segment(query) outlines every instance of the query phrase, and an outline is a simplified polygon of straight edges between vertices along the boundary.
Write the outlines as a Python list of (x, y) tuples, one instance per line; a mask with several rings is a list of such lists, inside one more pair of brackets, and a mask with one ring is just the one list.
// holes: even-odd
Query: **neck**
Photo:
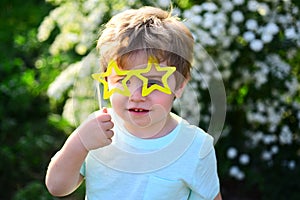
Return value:
[(146, 139), (150, 139), (159, 138), (164, 136), (168, 134), (176, 127), (178, 123), (176, 119), (175, 119), (169, 114), (166, 118), (158, 123), (143, 127), (137, 126), (131, 127), (125, 126), (128, 131), (133, 135), (140, 138)]

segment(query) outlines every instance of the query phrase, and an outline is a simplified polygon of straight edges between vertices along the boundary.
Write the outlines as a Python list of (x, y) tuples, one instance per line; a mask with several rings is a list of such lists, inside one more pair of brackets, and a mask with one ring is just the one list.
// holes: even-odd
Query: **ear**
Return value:
[(181, 84), (175, 91), (174, 93), (176, 98), (180, 98), (182, 95), (186, 86), (189, 81), (189, 79), (185, 79)]

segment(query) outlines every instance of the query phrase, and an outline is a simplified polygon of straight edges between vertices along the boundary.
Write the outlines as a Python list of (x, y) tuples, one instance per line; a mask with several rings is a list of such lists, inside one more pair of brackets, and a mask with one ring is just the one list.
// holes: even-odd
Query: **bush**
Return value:
[[(192, 31), (196, 41), (193, 79), (190, 84), (192, 92), (196, 92), (201, 110), (197, 112), (184, 97), (181, 110), (186, 110), (186, 116), (210, 132), (210, 122), (215, 112), (221, 110), (221, 114), (211, 132), (218, 141), (216, 146), (223, 194), (225, 199), (299, 199), (297, 180), (299, 176), (298, 168), (300, 163), (299, 156), (300, 111), (299, 85), (300, 33), (299, 2), (294, 1), (218, 0), (199, 3), (195, 1), (174, 1), (174, 11), (181, 17), (186, 19), (185, 23)], [(65, 102), (61, 116), (75, 126), (79, 123), (91, 112), (96, 109), (94, 91), (85, 89), (91, 87), (92, 83), (89, 79), (90, 74), (98, 69), (94, 47), (99, 27), (115, 13), (125, 8), (143, 5), (156, 5), (164, 8), (169, 6), (168, 1), (149, 2), (145, 1), (126, 1), (118, 2), (94, 1), (59, 1), (51, 0), (57, 6), (44, 20), (39, 29), (38, 39), (45, 42), (57, 27), (59, 30), (49, 49), (53, 57), (65, 52), (71, 52), (82, 57), (81, 61), (71, 62), (52, 83), (48, 90), (48, 97)], [(210, 85), (221, 82), (216, 89), (225, 90), (220, 97), (221, 102), (226, 91), (226, 120), (224, 124), (222, 112), (225, 112), (225, 100), (219, 108), (212, 100)], [(81, 106), (73, 107), (74, 103)], [(223, 129), (222, 134), (217, 132)]]

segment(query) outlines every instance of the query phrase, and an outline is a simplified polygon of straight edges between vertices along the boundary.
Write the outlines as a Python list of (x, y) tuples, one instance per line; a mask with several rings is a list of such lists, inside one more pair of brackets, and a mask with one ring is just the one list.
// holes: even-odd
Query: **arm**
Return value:
[(87, 155), (89, 150), (98, 148), (103, 147), (110, 144), (113, 133), (110, 129), (113, 127), (113, 123), (111, 121), (111, 116), (108, 114), (106, 109), (101, 110), (103, 111), (96, 112), (88, 118), (86, 122), (85, 122), (75, 130), (67, 140), (60, 151), (52, 158), (47, 170), (46, 179), (46, 185), (50, 193), (55, 196), (64, 196), (69, 194), (75, 190), (79, 186), (83, 179), (82, 175), (80, 173), (80, 169)]
[(79, 186), (82, 181), (83, 177), (79, 173), (81, 166), (88, 152), (80, 142), (78, 135), (73, 133), (68, 139), (60, 151), (52, 158), (47, 170), (46, 179), (46, 185), (50, 193), (55, 196), (64, 196), (72, 192)]
[(216, 200), (222, 200), (221, 193), (217, 193), (219, 194), (213, 199)]

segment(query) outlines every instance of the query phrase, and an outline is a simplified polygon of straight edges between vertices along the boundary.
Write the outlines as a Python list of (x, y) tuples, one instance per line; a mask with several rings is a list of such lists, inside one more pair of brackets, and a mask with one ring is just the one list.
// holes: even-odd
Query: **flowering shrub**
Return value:
[[(251, 191), (260, 191), (265, 199), (285, 199), (288, 195), (292, 200), (300, 197), (294, 192), (298, 187), (294, 177), (299, 177), (300, 173), (296, 170), (300, 163), (299, 141), (300, 119), (299, 113), (300, 109), (299, 87), (300, 26), (299, 9), (289, 1), (268, 1), (262, 2), (254, 1), (234, 0), (230, 1), (207, 2), (199, 5), (194, 5), (189, 9), (183, 11), (183, 16), (188, 19), (187, 24), (193, 32), (198, 42), (202, 44), (216, 63), (225, 83), (227, 98), (227, 119), (222, 137), (217, 146), (220, 166), (221, 176), (226, 183), (245, 183), (245, 187), (241, 186), (240, 190), (245, 193), (246, 187), (252, 187)], [(206, 73), (205, 69), (209, 69), (213, 67), (206, 67), (204, 61), (202, 73)], [(200, 66), (204, 59), (199, 59)]]
[[(181, 105), (181, 110), (186, 110), (185, 115), (192, 121), (207, 129), (212, 112), (209, 85), (214, 83), (215, 79), (222, 80), (225, 86), (227, 102), (227, 116), (222, 134), (216, 146), (218, 155), (221, 182), (223, 186), (222, 191), (225, 195), (248, 196), (248, 198), (279, 199), (296, 199), (300, 197), (297, 191), (300, 187), (296, 180), (300, 177), (300, 88), (299, 84), (300, 76), (300, 18), (299, 7), (289, 0), (258, 1), (254, 0), (219, 0), (204, 2), (200, 4), (174, 2), (174, 12), (180, 17), (186, 19), (185, 23), (191, 30), (196, 41), (193, 79), (190, 85), (197, 94), (201, 111), (195, 111), (188, 98), (183, 98)], [(69, 95), (66, 101), (62, 116), (75, 125), (81, 121), (91, 112), (96, 109), (94, 90), (92, 88), (93, 83), (90, 74), (98, 70), (96, 54), (93, 50), (98, 34), (99, 27), (109, 19), (113, 14), (125, 9), (143, 5), (143, 1), (113, 1), (107, 2), (103, 0), (70, 1), (47, 0), (57, 6), (44, 20), (39, 29), (39, 41), (46, 41), (57, 27), (59, 31), (49, 50), (52, 55), (57, 55), (66, 51), (72, 51), (83, 57), (80, 62), (70, 64), (49, 87), (48, 94), (51, 98), (61, 99), (67, 90)], [(165, 8), (169, 7), (169, 0), (161, 0), (150, 4)], [(259, 197), (253, 197), (253, 191), (259, 192)], [(222, 120), (219, 125), (223, 127)], [(194, 119), (200, 116), (199, 120)]]

